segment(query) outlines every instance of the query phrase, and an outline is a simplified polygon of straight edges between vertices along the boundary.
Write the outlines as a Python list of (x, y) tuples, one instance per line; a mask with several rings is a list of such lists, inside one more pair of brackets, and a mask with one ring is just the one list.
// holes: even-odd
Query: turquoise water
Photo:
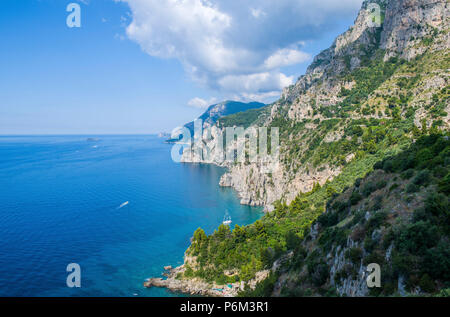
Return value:
[[(221, 223), (227, 209), (235, 224), (242, 225), (251, 223), (261, 217), (261, 209), (241, 206), (235, 191), (218, 187), (218, 181), (224, 170), (215, 166), (173, 163), (170, 156), (171, 147), (155, 136), (100, 136), (89, 142), (85, 136), (57, 136), (51, 137), (0, 137), (0, 296), (178, 296), (164, 289), (144, 289), (142, 283), (148, 277), (160, 276), (165, 265), (175, 266), (182, 263), (184, 252), (194, 231), (201, 226), (209, 234)], [(67, 288), (66, 283), (66, 266), (70, 263), (78, 263), (81, 267), (81, 288)], [(121, 208), (118, 207), (128, 200), (129, 204)]]

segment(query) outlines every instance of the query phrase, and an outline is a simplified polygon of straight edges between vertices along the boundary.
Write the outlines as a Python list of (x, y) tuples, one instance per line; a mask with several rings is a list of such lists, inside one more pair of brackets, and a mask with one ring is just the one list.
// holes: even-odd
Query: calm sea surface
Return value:
[[(227, 210), (234, 224), (242, 225), (251, 223), (261, 217), (261, 209), (241, 206), (234, 190), (220, 188), (217, 183), (224, 170), (214, 166), (173, 163), (170, 154), (171, 147), (155, 136), (99, 136), (90, 141), (84, 136), (54, 136), (50, 137), (0, 137), (0, 296), (178, 296), (164, 289), (144, 289), (142, 283), (148, 277), (160, 276), (164, 265), (176, 266), (182, 263), (184, 252), (194, 231), (201, 226), (209, 234), (221, 223)], [(71, 289), (66, 286), (66, 266), (70, 263), (78, 263), (81, 267), (81, 288)]]

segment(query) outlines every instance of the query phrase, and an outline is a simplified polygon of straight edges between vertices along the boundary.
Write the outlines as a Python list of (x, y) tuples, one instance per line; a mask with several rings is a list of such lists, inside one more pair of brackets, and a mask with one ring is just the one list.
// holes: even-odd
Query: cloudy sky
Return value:
[(3, 0), (0, 15), (0, 37), (8, 49), (0, 50), (0, 128), (0, 134), (121, 133), (151, 133), (172, 128), (196, 117), (209, 105), (226, 99), (271, 102), (277, 99), (282, 89), (291, 84), (303, 73), (315, 54), (328, 47), (336, 36), (348, 28), (354, 21), (362, 0), (106, 0), (89, 0), (77, 1), (81, 6), (81, 28), (68, 28), (65, 22), (67, 16), (66, 7), (71, 1), (49, 0)]
[(178, 59), (191, 79), (202, 86), (239, 98), (266, 100), (278, 96), (281, 90), (294, 82), (295, 77), (284, 74), (281, 68), (311, 62), (312, 55), (305, 51), (306, 42), (322, 38), (325, 32), (331, 32), (339, 19), (353, 18), (361, 4), (361, 0), (322, 0), (318, 1), (302, 0), (167, 0), (122, 0), (129, 4), (132, 14), (132, 21), (125, 30), (128, 38), (138, 43), (146, 53), (154, 57)]

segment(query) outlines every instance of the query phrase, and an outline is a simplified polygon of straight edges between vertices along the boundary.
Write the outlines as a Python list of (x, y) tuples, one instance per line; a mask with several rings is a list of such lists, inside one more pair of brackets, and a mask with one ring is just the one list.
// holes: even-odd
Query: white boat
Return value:
[(231, 218), (227, 213), (224, 218), (223, 223), (225, 225), (230, 225), (232, 222)]
[(128, 205), (129, 203), (129, 201), (127, 201), (123, 203), (116, 209), (120, 209)]

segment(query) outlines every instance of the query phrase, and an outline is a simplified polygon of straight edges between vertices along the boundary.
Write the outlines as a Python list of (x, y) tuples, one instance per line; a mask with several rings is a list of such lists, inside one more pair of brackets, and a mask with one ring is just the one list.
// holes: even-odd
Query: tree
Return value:
[(285, 241), (286, 239), (286, 246), (288, 250), (293, 250), (300, 246), (301, 242), (301, 238), (293, 231), (289, 231), (286, 236)]
[(191, 247), (193, 251), (194, 254), (198, 254), (203, 246), (204, 246), (208, 239), (203, 229), (199, 228), (194, 232), (194, 234), (193, 239)]
[(226, 225), (222, 224), (218, 227), (218, 228), (215, 234), (216, 238), (219, 240), (224, 240), (224, 239), (229, 237), (231, 233), (230, 227)]
[(244, 228), (236, 224), (236, 225), (233, 231), (233, 235), (237, 243), (245, 241), (246, 237), (246, 233)]
[(421, 121), (421, 127), (422, 125), (421, 131), (423, 135), (426, 135), (428, 132), (427, 126), (427, 122), (425, 118), (424, 117)]
[(448, 173), (439, 183), (439, 190), (444, 193), (448, 195), (450, 194), (450, 173)]
[(415, 124), (412, 129), (412, 134), (414, 139), (416, 139), (420, 137), (421, 133), (421, 132), (417, 126)]

